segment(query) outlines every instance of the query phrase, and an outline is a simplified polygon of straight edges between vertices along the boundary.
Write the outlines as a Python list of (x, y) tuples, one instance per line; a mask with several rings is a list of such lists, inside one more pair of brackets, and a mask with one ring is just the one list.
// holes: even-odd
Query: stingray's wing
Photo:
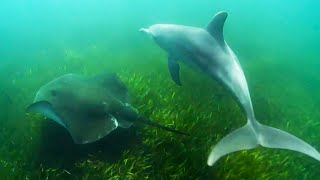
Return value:
[(118, 123), (116, 119), (110, 115), (104, 114), (96, 114), (88, 113), (90, 114), (85, 114), (70, 110), (66, 109), (63, 110), (59, 109), (55, 109), (49, 102), (45, 101), (40, 101), (32, 104), (27, 108), (27, 112), (35, 112), (39, 113), (56, 122), (64, 127), (68, 130), (72, 137), (75, 143), (80, 144), (84, 144), (96, 141), (102, 138), (111, 132), (118, 127)]
[(32, 112), (39, 113), (43, 115), (56, 122), (62, 126), (66, 128), (66, 125), (61, 118), (54, 110), (52, 106), (49, 102), (45, 101), (38, 101), (40, 102), (36, 102), (27, 107), (27, 112)]
[(61, 115), (64, 119), (64, 121), (67, 126), (67, 128), (71, 135), (75, 143), (80, 144), (84, 144), (96, 141), (102, 138), (107, 135), (118, 127), (118, 122), (116, 118), (111, 115), (106, 113), (101, 109), (97, 106), (93, 105), (83, 106), (82, 104), (82, 109), (71, 110), (69, 109), (61, 109), (60, 111)]
[(118, 123), (116, 119), (112, 116), (110, 116), (103, 118), (99, 119), (83, 118), (79, 117), (78, 119), (72, 119), (68, 120), (69, 129), (68, 127), (68, 129), (75, 143), (80, 144), (84, 144), (93, 142), (98, 140), (104, 137), (114, 130), (118, 127)]
[(121, 101), (121, 102), (125, 103), (129, 101), (128, 89), (118, 76), (114, 73), (107, 73), (93, 77), (93, 81), (97, 81), (95, 82), (107, 91), (105, 92), (110, 94)]

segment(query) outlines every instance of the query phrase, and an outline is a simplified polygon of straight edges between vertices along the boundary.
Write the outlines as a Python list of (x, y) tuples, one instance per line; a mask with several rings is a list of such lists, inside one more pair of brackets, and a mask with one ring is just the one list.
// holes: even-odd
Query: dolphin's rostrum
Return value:
[(168, 65), (171, 76), (173, 80), (177, 85), (181, 85), (179, 74), (179, 66), (178, 62), (182, 61), (191, 66), (201, 70), (204, 73), (217, 80), (234, 95), (245, 112), (247, 117), (247, 121), (246, 125), (232, 132), (223, 138), (218, 144), (214, 146), (207, 160), (208, 165), (211, 166), (224, 155), (237, 151), (254, 148), (259, 145), (270, 148), (274, 148), (287, 149), (300, 152), (310, 156), (320, 161), (320, 155), (317, 150), (302, 140), (284, 131), (261, 124), (257, 121), (255, 117), (249, 92), (246, 79), (244, 75), (243, 71), (237, 58), (224, 39), (223, 33), (223, 29), (227, 14), (226, 12), (218, 12), (206, 28), (200, 28), (171, 24), (159, 24), (153, 25), (146, 29), (143, 28), (139, 30), (153, 37), (156, 43), (168, 53)]

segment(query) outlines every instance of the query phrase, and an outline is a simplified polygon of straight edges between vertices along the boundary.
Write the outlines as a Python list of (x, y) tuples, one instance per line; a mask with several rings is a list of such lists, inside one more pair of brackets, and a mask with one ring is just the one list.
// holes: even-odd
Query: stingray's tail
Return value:
[(273, 148), (286, 149), (295, 151), (300, 152), (316, 159), (320, 161), (320, 154), (317, 150), (307, 143), (300, 139), (288, 133), (278, 129), (261, 124), (254, 120), (255, 121), (250, 121), (244, 126), (232, 132), (223, 138), (212, 150), (208, 158), (207, 162), (210, 167), (219, 159), (223, 156), (233, 152), (254, 148), (260, 145), (264, 147)]
[(170, 132), (178, 134), (185, 135), (189, 136), (190, 135), (189, 133), (176, 130), (162, 125), (155, 122), (151, 121), (146, 118), (142, 117), (139, 117), (137, 121), (137, 122), (141, 122), (148, 125), (162, 129)]
[[(132, 123), (133, 122), (137, 122), (144, 123), (144, 124), (159, 128), (173, 133), (184, 135), (191, 135), (188, 133), (184, 132), (173, 129), (162, 125), (152, 121), (144, 117), (139, 115), (137, 110), (129, 105), (124, 105), (126, 106), (119, 106), (122, 108), (118, 109), (118, 107), (115, 112), (122, 115), (122, 120), (123, 118)], [(131, 125), (130, 123), (129, 127)]]

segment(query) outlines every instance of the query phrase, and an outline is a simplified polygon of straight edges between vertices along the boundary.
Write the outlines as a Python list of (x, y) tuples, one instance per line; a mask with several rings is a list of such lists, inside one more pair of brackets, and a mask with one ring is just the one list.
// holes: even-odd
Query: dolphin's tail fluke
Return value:
[(253, 125), (251, 120), (246, 125), (232, 132), (223, 138), (211, 151), (207, 161), (208, 165), (211, 166), (219, 159), (223, 156), (236, 151), (251, 149), (256, 147), (260, 145), (264, 147), (273, 148), (286, 149), (295, 151), (300, 152), (316, 159), (320, 161), (320, 154), (317, 150), (307, 143), (300, 139), (288, 133), (278, 129), (260, 124), (255, 120)]

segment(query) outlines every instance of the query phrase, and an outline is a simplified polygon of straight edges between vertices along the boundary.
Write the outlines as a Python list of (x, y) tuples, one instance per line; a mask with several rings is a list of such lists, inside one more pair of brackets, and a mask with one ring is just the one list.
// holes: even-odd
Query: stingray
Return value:
[(130, 105), (128, 90), (125, 85), (116, 74), (111, 73), (107, 73), (102, 75), (98, 75), (93, 77), (87, 77), (75, 74), (68, 74), (55, 79), (40, 88), (36, 95), (33, 104), (27, 107), (27, 112), (32, 112), (39, 113), (63, 126), (70, 134), (73, 140), (77, 144), (84, 144), (93, 142), (103, 138), (118, 127), (124, 128), (128, 128), (135, 122), (139, 122), (166, 130), (175, 133), (185, 135), (190, 135), (187, 133), (183, 132), (155, 123), (140, 115), (137, 110)]

